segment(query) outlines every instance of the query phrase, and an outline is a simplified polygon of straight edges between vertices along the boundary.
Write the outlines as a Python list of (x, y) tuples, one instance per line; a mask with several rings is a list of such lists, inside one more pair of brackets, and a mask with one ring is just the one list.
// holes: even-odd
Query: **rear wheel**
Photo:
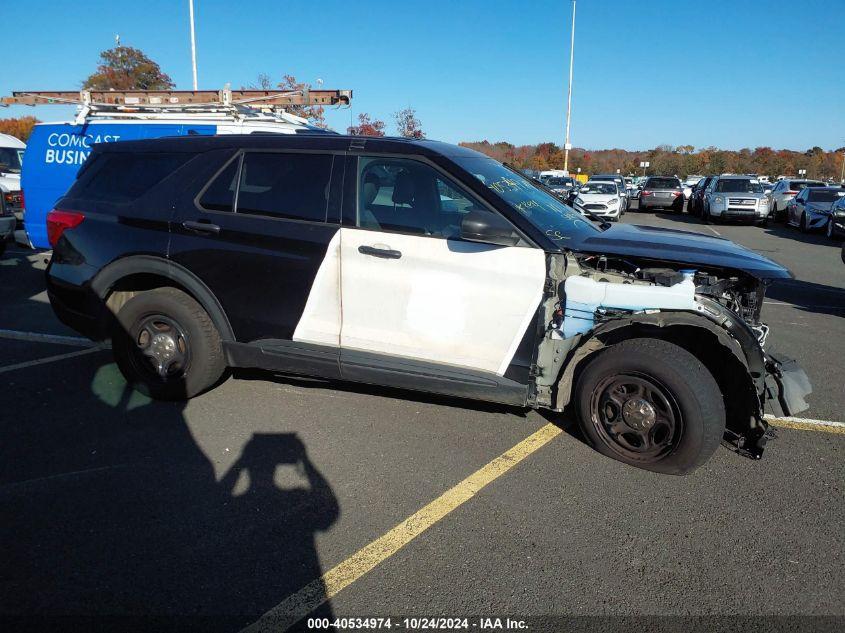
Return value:
[(602, 454), (643, 469), (670, 474), (687, 474), (707, 461), (719, 445), (725, 429), (725, 413), (722, 395), (714, 378), (699, 360), (682, 348), (659, 339), (632, 339), (613, 346), (597, 354), (582, 372), (577, 382), (575, 399), (580, 427), (593, 447)]
[(141, 391), (157, 399), (170, 400), (182, 400), (190, 398), (213, 386), (223, 375), (225, 364), (220, 336), (207, 313), (192, 297), (177, 289), (167, 287), (142, 292), (126, 302), (117, 314), (117, 326), (112, 338), (113, 350), (117, 364), (127, 381)]

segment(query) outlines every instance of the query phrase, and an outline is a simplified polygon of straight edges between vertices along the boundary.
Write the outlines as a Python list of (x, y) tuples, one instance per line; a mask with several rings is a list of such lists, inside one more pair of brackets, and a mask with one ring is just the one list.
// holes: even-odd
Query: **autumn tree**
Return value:
[(11, 135), (25, 142), (28, 140), (34, 126), (39, 122), (35, 117), (29, 116), (23, 116), (25, 117), (0, 119), (0, 133)]
[(119, 45), (100, 53), (100, 61), (95, 72), (83, 81), (83, 88), (97, 90), (167, 90), (176, 87), (169, 76), (162, 71), (159, 65), (140, 50), (132, 47)]
[(419, 139), (426, 137), (421, 128), (421, 122), (416, 116), (416, 112), (413, 108), (409, 107), (394, 113), (394, 118), (396, 125), (398, 136)]
[(377, 119), (371, 120), (369, 113), (360, 113), (358, 116), (358, 125), (348, 127), (347, 131), (349, 135), (383, 137), (384, 135), (385, 122)]
[[(282, 76), (282, 80), (274, 85), (270, 75), (263, 73), (258, 75), (257, 82), (249, 87), (252, 89), (268, 90), (274, 90), (278, 89), (281, 93), (291, 91), (304, 93), (312, 88), (312, 84), (305, 82), (299, 82), (294, 75), (286, 74)], [(284, 107), (285, 111), (291, 114), (307, 119), (311, 124), (321, 128), (326, 128), (325, 115), (325, 110), (323, 106), (288, 105)]]

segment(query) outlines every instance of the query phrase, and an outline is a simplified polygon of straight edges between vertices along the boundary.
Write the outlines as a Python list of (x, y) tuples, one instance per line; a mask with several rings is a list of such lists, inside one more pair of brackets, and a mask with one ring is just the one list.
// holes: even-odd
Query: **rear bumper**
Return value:
[(51, 273), (55, 269), (80, 273), (81, 266), (55, 266), (53, 261), (47, 268), (46, 278), (47, 294), (52, 308), (58, 319), (66, 325), (84, 336), (93, 340), (101, 340), (108, 337), (108, 314), (102, 302), (90, 288), (87, 283), (77, 283), (76, 279), (70, 280)]
[(640, 195), (639, 200), (639, 209), (656, 208), (668, 208), (679, 204), (679, 200), (682, 201), (684, 197), (678, 196), (669, 198), (667, 197), (655, 197), (654, 195), (644, 196)]
[(809, 408), (805, 399), (812, 391), (812, 386), (804, 370), (794, 360), (782, 356), (776, 357), (769, 354), (766, 359), (766, 373), (765, 386), (767, 403), (773, 415), (777, 417), (793, 416)]

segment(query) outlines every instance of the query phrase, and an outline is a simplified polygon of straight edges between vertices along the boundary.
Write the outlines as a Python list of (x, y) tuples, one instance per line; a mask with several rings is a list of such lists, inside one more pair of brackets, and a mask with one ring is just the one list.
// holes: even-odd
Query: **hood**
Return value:
[(760, 279), (788, 279), (794, 277), (789, 270), (771, 260), (727, 239), (685, 231), (638, 225), (615, 224), (605, 231), (591, 235), (573, 246), (581, 251), (615, 255), (656, 259), (710, 268), (717, 267), (736, 269)]

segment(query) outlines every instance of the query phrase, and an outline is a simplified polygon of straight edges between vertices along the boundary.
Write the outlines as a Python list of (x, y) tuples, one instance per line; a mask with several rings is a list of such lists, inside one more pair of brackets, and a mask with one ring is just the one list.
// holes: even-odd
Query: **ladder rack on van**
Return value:
[(87, 109), (148, 110), (207, 108), (267, 107), (302, 106), (349, 106), (352, 96), (352, 90), (313, 89), (291, 90), (263, 90), (257, 89), (235, 90), (226, 88), (222, 90), (155, 90), (151, 91), (130, 90), (32, 91), (13, 91), (11, 96), (0, 97), (0, 106), (57, 104), (62, 105), (76, 105)]

